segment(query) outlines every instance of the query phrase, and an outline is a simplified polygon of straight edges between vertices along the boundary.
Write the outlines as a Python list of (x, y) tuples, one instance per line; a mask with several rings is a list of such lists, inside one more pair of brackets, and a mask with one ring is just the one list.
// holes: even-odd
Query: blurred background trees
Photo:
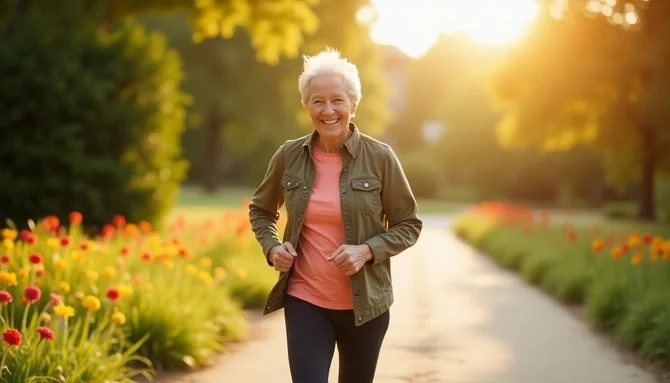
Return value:
[(373, 0), (289, 0), (258, 2), (246, 0), (151, 1), (109, 0), (35, 1), (25, 0), (0, 3), (0, 79), (3, 119), (0, 125), (0, 216), (21, 222), (53, 212), (63, 218), (71, 209), (81, 209), (90, 225), (106, 223), (115, 213), (159, 223), (182, 190), (202, 189), (210, 193), (220, 190), (255, 187), (266, 168), (268, 159), (283, 141), (309, 133), (312, 129), (298, 98), (297, 79), (302, 69), (302, 55), (314, 54), (327, 46), (335, 47), (359, 67), (364, 93), (355, 121), (364, 132), (390, 143), (399, 155), (418, 198), (473, 202), (485, 199), (502, 199), (549, 207), (608, 207), (612, 201), (625, 201), (625, 209), (612, 209), (612, 214), (632, 213), (646, 219), (670, 217), (670, 183), (669, 76), (663, 69), (669, 55), (667, 19), (670, 3), (658, 0), (536, 0), (539, 12), (521, 40), (510, 46), (483, 44), (464, 34), (443, 34), (425, 54), (414, 59), (394, 47), (375, 43), (369, 34), (376, 15), (370, 9)]

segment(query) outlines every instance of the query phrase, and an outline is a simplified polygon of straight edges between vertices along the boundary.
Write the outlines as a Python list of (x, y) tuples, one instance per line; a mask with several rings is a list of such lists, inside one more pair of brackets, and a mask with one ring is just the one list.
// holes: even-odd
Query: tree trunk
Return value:
[(223, 118), (220, 112), (215, 107), (210, 110), (208, 121), (205, 127), (205, 142), (203, 168), (203, 187), (206, 192), (213, 193), (218, 189), (219, 183), (219, 179), (221, 155), (221, 148), (220, 141), (223, 122)]
[(639, 205), (638, 218), (645, 220), (655, 220), (655, 198), (654, 198), (656, 157), (652, 129), (643, 126), (642, 133), (642, 156), (641, 169), (642, 173), (641, 182), (639, 190), (639, 197), (638, 201)]

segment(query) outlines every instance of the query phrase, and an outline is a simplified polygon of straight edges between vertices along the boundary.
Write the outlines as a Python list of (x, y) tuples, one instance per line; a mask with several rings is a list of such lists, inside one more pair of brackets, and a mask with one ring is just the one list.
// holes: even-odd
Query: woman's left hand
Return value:
[(365, 263), (374, 257), (370, 248), (367, 244), (357, 245), (349, 245), (345, 244), (340, 246), (327, 260), (334, 262), (348, 277), (356, 273), (362, 268)]

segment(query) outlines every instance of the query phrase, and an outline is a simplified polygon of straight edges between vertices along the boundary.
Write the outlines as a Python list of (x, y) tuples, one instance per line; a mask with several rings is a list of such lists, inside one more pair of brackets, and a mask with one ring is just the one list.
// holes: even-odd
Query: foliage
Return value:
[[(534, 212), (524, 207), (486, 203), (457, 219), (454, 229), (459, 236), (485, 252), (498, 262), (504, 262), (506, 254), (514, 252), (522, 255), (513, 269), (523, 273), (525, 278), (564, 302), (583, 305), (585, 317), (595, 328), (614, 335), (624, 344), (639, 351), (644, 357), (652, 361), (670, 362), (670, 354), (667, 341), (670, 337), (670, 313), (667, 306), (668, 293), (670, 285), (670, 230), (665, 226), (626, 222), (597, 224), (579, 223), (570, 212), (562, 212), (551, 215), (541, 212)], [(542, 272), (537, 273), (538, 264), (542, 264)]]
[(670, 54), (670, 45), (665, 37), (668, 32), (666, 20), (670, 13), (670, 3), (659, 1), (618, 2), (615, 9), (602, 3), (573, 0), (564, 10), (554, 2), (544, 1), (546, 5), (525, 39), (501, 62), (493, 83), (496, 100), (505, 115), (499, 126), (500, 141), (505, 145), (539, 148), (545, 150), (566, 150), (579, 145), (588, 145), (602, 155), (608, 182), (620, 187), (640, 180), (640, 214), (647, 218), (653, 217), (653, 183), (656, 173), (670, 168), (670, 132), (667, 128), (670, 78), (663, 66)]
[(416, 198), (420, 198), (433, 199), (438, 197), (442, 184), (440, 174), (440, 168), (438, 164), (424, 153), (422, 154), (418, 153), (410, 156), (403, 156), (401, 160), (403, 169), (406, 174), (409, 183)]
[[(2, 218), (11, 218), (24, 228), (27, 219), (53, 214), (63, 219), (76, 208), (86, 213), (87, 224), (99, 227), (117, 212), (136, 222), (143, 218), (158, 223), (174, 199), (178, 184), (183, 179), (186, 163), (180, 158), (179, 137), (183, 128), (185, 96), (179, 89), (182, 76), (179, 59), (160, 36), (147, 34), (138, 24), (124, 22), (108, 33), (98, 33), (86, 21), (66, 13), (53, 13), (31, 8), (20, 21), (10, 36), (0, 41), (0, 86), (3, 90), (0, 103), (4, 117), (0, 123), (0, 182), (3, 186), (0, 190)], [(44, 23), (60, 27), (59, 33), (46, 38), (49, 29), (40, 27)]]
[[(0, 247), (0, 319), (2, 330), (17, 328), (23, 336), (23, 342), (19, 348), (4, 348), (7, 352), (6, 365), (17, 383), (29, 376), (59, 379), (61, 374), (67, 383), (83, 376), (88, 381), (126, 381), (139, 373), (149, 377), (154, 371), (184, 366), (196, 367), (211, 363), (216, 352), (223, 350), (230, 343), (244, 339), (248, 333), (242, 306), (257, 306), (239, 298), (247, 298), (246, 291), (234, 297), (232, 291), (238, 290), (243, 275), (257, 274), (243, 285), (257, 296), (268, 292), (277, 277), (262, 259), (249, 250), (253, 240), (244, 211), (227, 211), (221, 217), (195, 220), (177, 217), (164, 232), (154, 232), (148, 222), (128, 223), (123, 216), (116, 216), (99, 237), (85, 236), (82, 230), (83, 215), (73, 211), (66, 228), (56, 216), (49, 216), (31, 226), (30, 230), (3, 229)], [(36, 330), (37, 326), (48, 326), (55, 335), (53, 342), (39, 339)], [(63, 310), (73, 310), (65, 315)]]
[[(189, 128), (184, 135), (183, 143), (186, 156), (193, 165), (188, 180), (206, 184), (211, 191), (225, 179), (232, 183), (254, 185), (263, 174), (271, 153), (286, 140), (307, 134), (312, 128), (300, 102), (297, 86), (297, 79), (302, 70), (302, 58), (286, 58), (273, 65), (257, 61), (249, 42), (253, 37), (250, 33), (242, 32), (229, 39), (211, 39), (198, 44), (191, 43), (187, 22), (182, 14), (169, 17), (144, 17), (144, 22), (151, 28), (166, 34), (170, 42), (184, 57), (186, 78), (184, 89), (195, 98), (188, 112)], [(313, 54), (328, 46), (337, 48), (358, 67), (363, 87), (363, 98), (355, 120), (363, 132), (377, 136), (381, 135), (388, 120), (388, 91), (382, 70), (381, 51), (368, 37), (368, 26), (355, 22), (356, 12), (368, 2), (357, 0), (340, 1), (322, 0), (312, 9), (319, 20), (319, 28), (307, 38), (299, 50), (300, 54)]]

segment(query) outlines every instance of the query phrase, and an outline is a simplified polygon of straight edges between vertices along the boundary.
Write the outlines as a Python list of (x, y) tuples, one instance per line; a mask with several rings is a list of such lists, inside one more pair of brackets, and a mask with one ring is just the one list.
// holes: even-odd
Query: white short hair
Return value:
[(349, 96), (353, 98), (356, 106), (362, 97), (361, 90), (361, 84), (357, 68), (354, 64), (345, 59), (340, 56), (340, 52), (335, 49), (329, 47), (314, 56), (304, 56), (304, 68), (302, 73), (299, 78), (299, 92), (303, 101), (307, 101), (309, 97), (309, 84), (314, 77), (324, 74), (337, 74), (342, 76), (345, 82)]

